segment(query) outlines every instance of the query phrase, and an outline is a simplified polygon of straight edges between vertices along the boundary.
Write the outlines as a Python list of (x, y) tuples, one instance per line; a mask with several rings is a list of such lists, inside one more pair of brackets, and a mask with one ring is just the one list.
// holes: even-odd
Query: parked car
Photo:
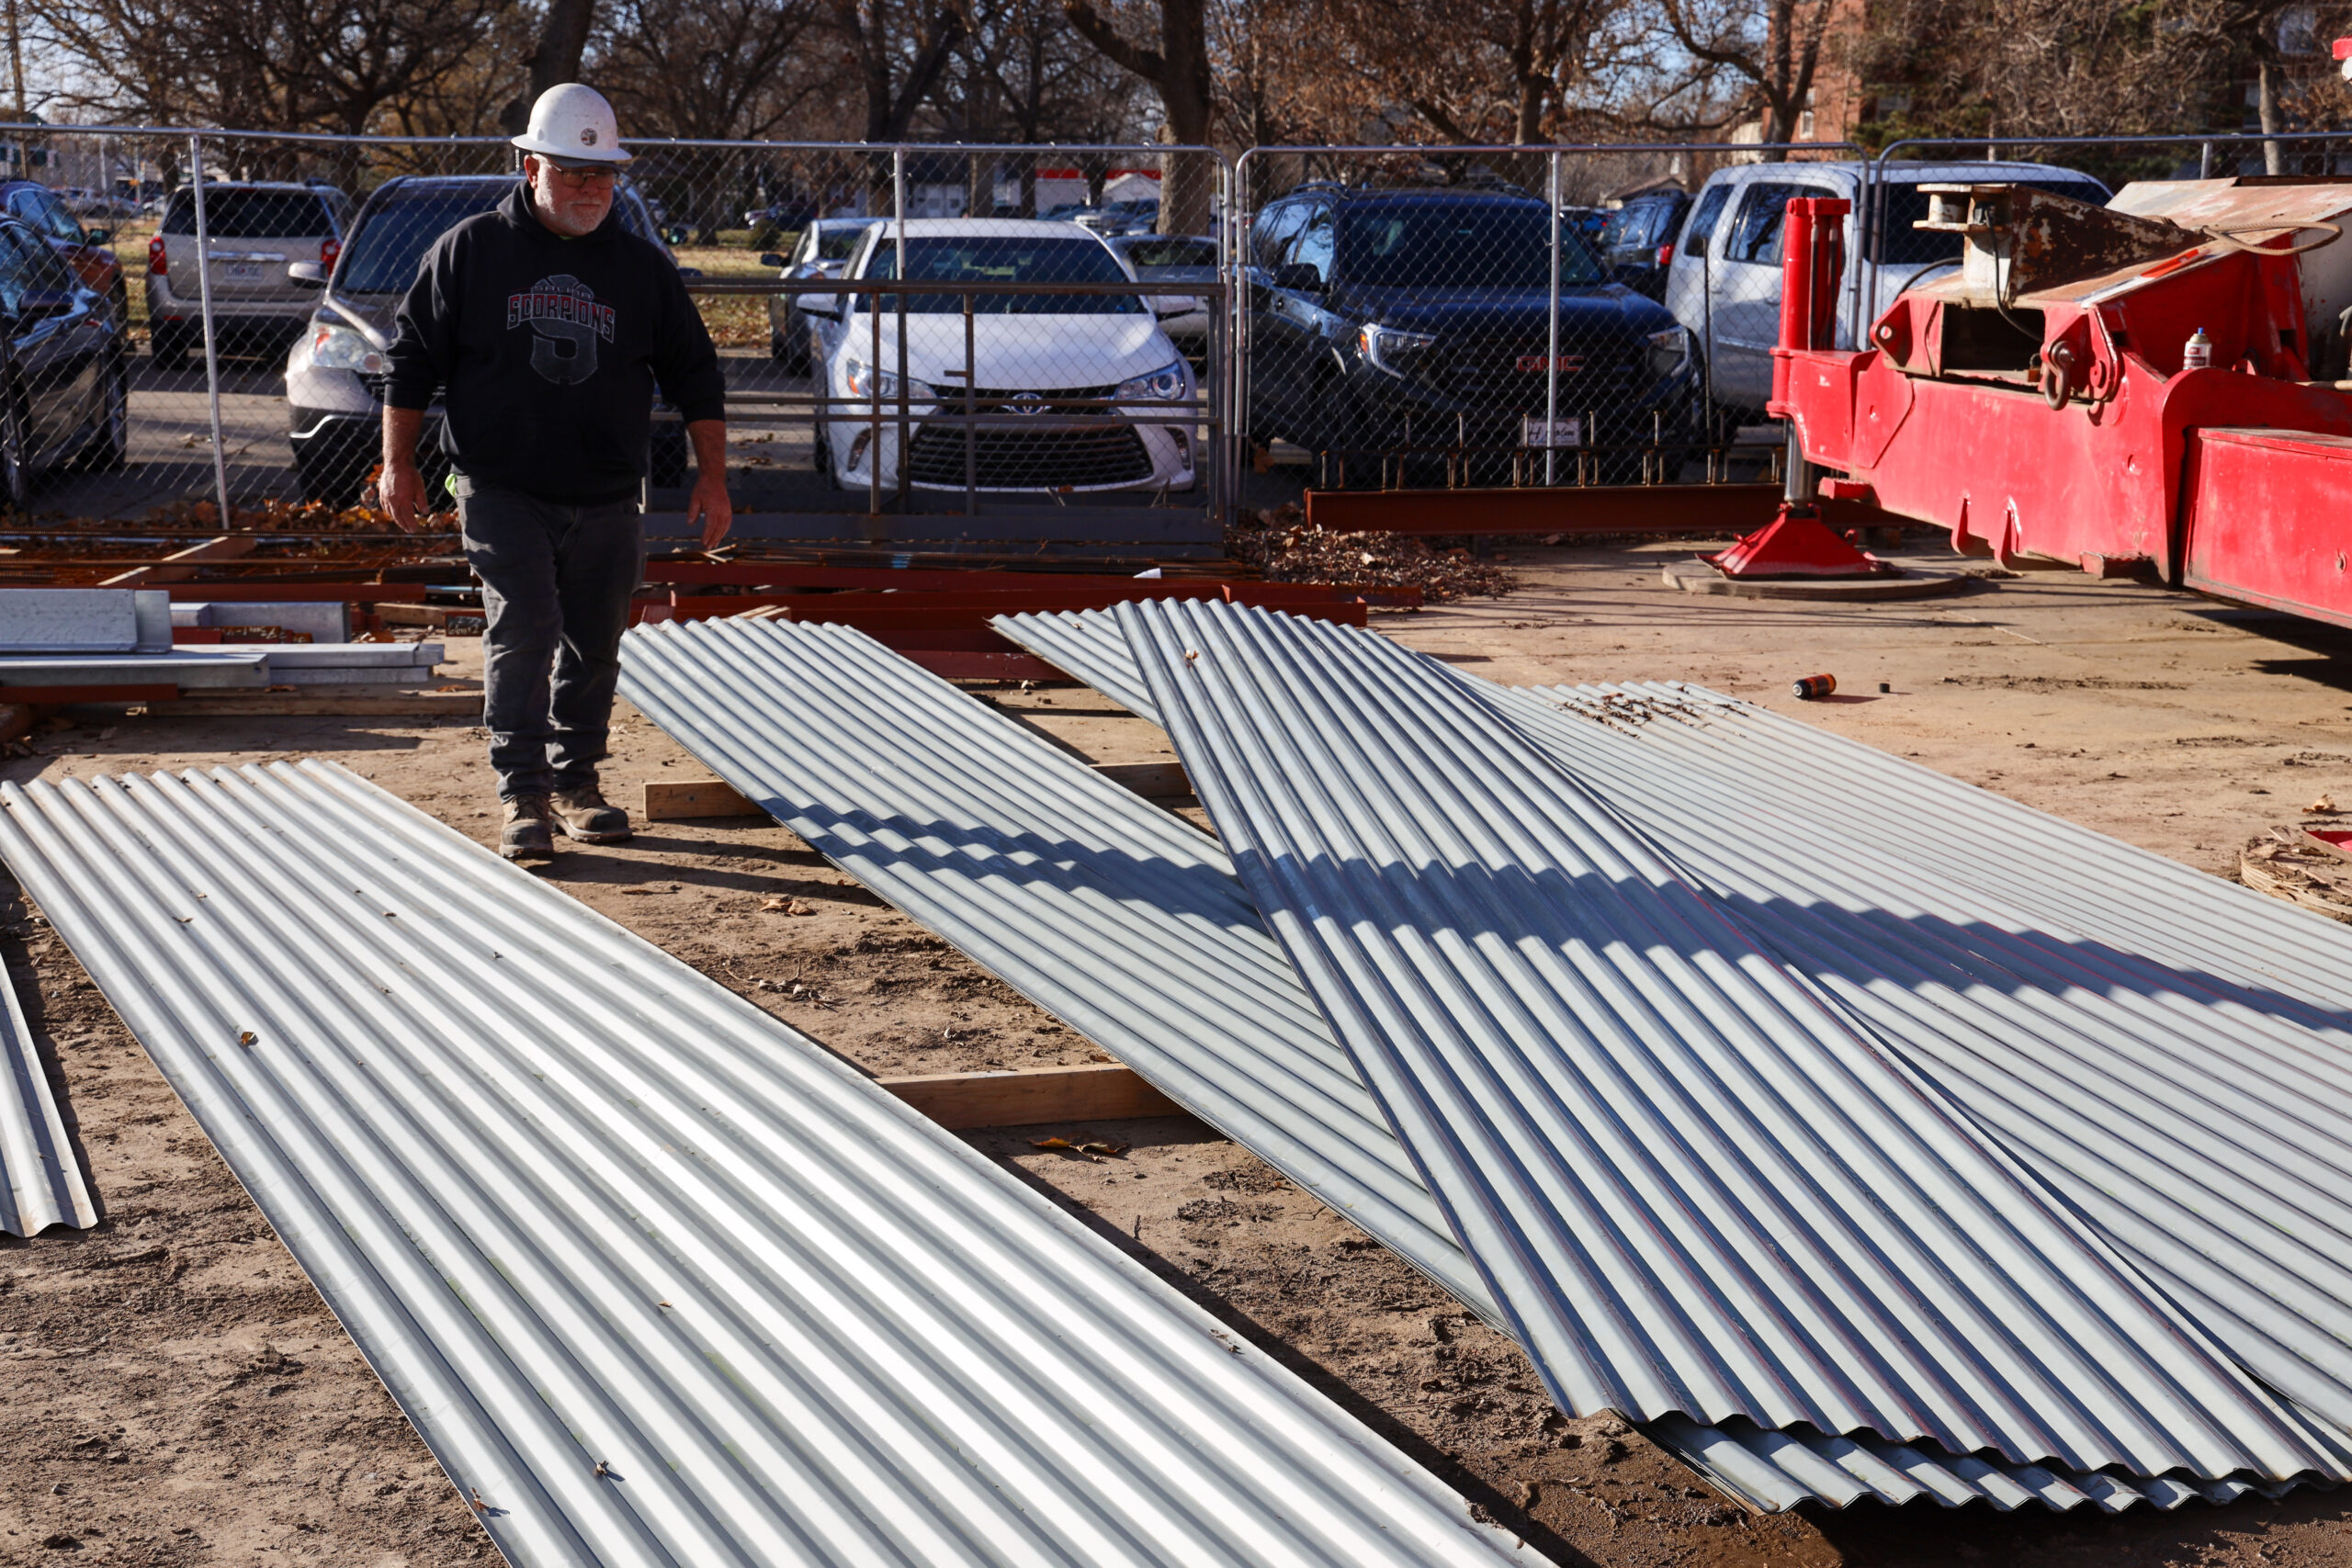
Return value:
[[(1858, 160), (1742, 164), (1713, 174), (1698, 193), (1668, 268), (1665, 303), (1697, 339), (1710, 371), (1713, 400), (1727, 422), (1749, 423), (1762, 418), (1771, 382), (1770, 349), (1777, 341), (1781, 288), (1781, 236), (1787, 201), (1799, 197), (1839, 197), (1856, 203), (1846, 225), (1846, 267), (1840, 286), (1836, 347), (1852, 349), (1857, 317), (1865, 332), (1904, 289), (1960, 264), (1962, 236), (1913, 228), (1928, 209), (1922, 184), (2014, 181), (2100, 206), (2111, 199), (2108, 187), (2086, 174), (2042, 163), (2000, 162), (1883, 164), (1872, 211), (1861, 211), (1862, 164)], [(1861, 240), (1875, 231), (1878, 247), (1874, 283)]]
[[(382, 413), (380, 393), (390, 368), (385, 355), (395, 332), (394, 314), (433, 243), (458, 222), (494, 208), (517, 186), (516, 175), (397, 176), (371, 192), (352, 223), (350, 241), (335, 257), (292, 262), (284, 269), (312, 307), (305, 327), (287, 356), (285, 377), (289, 439), (304, 499), (352, 505), (379, 458)], [(682, 425), (657, 407), (650, 455), (653, 484), (682, 483), (687, 469), (687, 444)], [(623, 181), (614, 198), (625, 228), (661, 244), (655, 222), (636, 187)], [(418, 448), (431, 494), (447, 470), (441, 448), (438, 404), (427, 412)]]
[[(1128, 266), (1140, 282), (1215, 284), (1218, 275), (1217, 240), (1205, 236), (1164, 236), (1146, 233), (1119, 236), (1107, 241), (1111, 248)], [(1178, 313), (1162, 315), (1161, 329), (1199, 371), (1204, 368), (1211, 337), (1210, 303), (1214, 293), (1201, 298), (1167, 296), (1159, 309), (1166, 311), (1177, 301), (1188, 299), (1192, 307)]]
[(1693, 199), (1689, 192), (1671, 186), (1643, 191), (1626, 199), (1609, 218), (1599, 237), (1596, 249), (1613, 277), (1648, 298), (1662, 300), (1675, 242)]
[[(969, 468), (977, 489), (996, 493), (1190, 489), (1195, 481), (1194, 432), (1183, 423), (1110, 424), (1101, 420), (1125, 407), (1141, 413), (1194, 399), (1194, 376), (1144, 299), (1129, 293), (985, 295), (975, 298), (970, 364), (967, 364), (964, 300), (954, 294), (900, 296), (851, 292), (826, 298), (818, 343), (831, 405), (820, 411), (815, 460), (842, 489), (865, 489), (876, 479), (894, 489), (900, 477), (899, 299), (903, 298), (909, 429), (904, 460), (907, 480), (917, 489), (963, 490)], [(903, 235), (910, 280), (993, 283), (1133, 283), (1134, 276), (1102, 240), (1062, 223), (1033, 220), (943, 219), (905, 221)], [(894, 277), (901, 226), (885, 222), (869, 229), (844, 280)], [(968, 427), (935, 416), (962, 412), (967, 382), (973, 412), (1035, 420), (1027, 428), (979, 425)]]
[[(866, 230), (880, 220), (861, 217), (808, 220), (789, 255), (769, 253), (760, 257), (762, 265), (779, 267), (784, 282), (841, 277)], [(806, 310), (807, 301), (826, 299), (825, 296), (772, 295), (768, 299), (771, 357), (792, 371), (806, 371), (811, 365), (811, 321)]]
[[(1394, 189), (1308, 185), (1270, 203), (1259, 215), (1247, 242), (1250, 434), (1366, 458), (1392, 451), (1463, 451), (1484, 482), (1509, 482), (1517, 453), (1528, 447), (1646, 442), (1661, 422), (1669, 436), (1682, 429), (1695, 392), (1689, 335), (1662, 307), (1613, 282), (1580, 238), (1562, 229), (1557, 362), (1550, 356), (1551, 210), (1544, 201), (1509, 189)], [(1558, 428), (1543, 426), (1550, 386), (1556, 385)], [(1378, 463), (1351, 465), (1350, 482), (1375, 478)], [(1639, 459), (1607, 458), (1611, 471)]]
[(1106, 202), (1102, 207), (1072, 215), (1071, 220), (1095, 232), (1107, 236), (1151, 232), (1158, 223), (1159, 203), (1156, 198)]
[(151, 239), (145, 288), (152, 355), (158, 364), (176, 365), (203, 342), (200, 265), (209, 267), (216, 344), (230, 353), (271, 353), (301, 333), (314, 302), (309, 291), (287, 274), (290, 264), (307, 262), (324, 269), (334, 266), (347, 231), (347, 205), (341, 192), (326, 186), (275, 182), (207, 182), (205, 188), (209, 258), (198, 259), (194, 193), (187, 187), (171, 192), (157, 233)]
[(5, 356), (0, 356), (0, 504), (21, 510), (27, 501), (33, 474), (69, 465), (96, 470), (119, 468), (127, 458), (128, 372), (122, 321), (103, 295), (86, 286), (54, 251), (48, 237), (14, 218), (0, 218), (0, 327), (7, 340)]
[(118, 325), (128, 322), (127, 284), (119, 260), (108, 245), (112, 231), (103, 227), (86, 227), (62, 194), (31, 180), (0, 182), (0, 209), (42, 236), (85, 286), (105, 298)]

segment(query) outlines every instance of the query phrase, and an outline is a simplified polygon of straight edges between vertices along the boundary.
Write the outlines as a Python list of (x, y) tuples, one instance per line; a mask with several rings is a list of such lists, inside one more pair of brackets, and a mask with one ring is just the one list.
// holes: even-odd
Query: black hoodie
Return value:
[(526, 186), (519, 185), (497, 209), (459, 222), (436, 241), (398, 310), (386, 401), (394, 408), (424, 410), (437, 388), (446, 388), (447, 446), (458, 470), (480, 487), (510, 489), (559, 503), (596, 503), (635, 495), (646, 475), (654, 386), (686, 422), (723, 418), (723, 380), (713, 344), (671, 258), (660, 247), (623, 228), (617, 207), (594, 232), (573, 240), (556, 235), (530, 211)]

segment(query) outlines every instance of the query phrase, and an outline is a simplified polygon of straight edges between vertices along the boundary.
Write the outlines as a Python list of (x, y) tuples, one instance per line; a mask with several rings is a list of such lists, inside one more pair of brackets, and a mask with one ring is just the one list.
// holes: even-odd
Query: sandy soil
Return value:
[[(0, 943), (107, 1214), (100, 1228), (0, 1245), (0, 1563), (311, 1562), (386, 1568), (495, 1558), (460, 1501), (204, 1138), (63, 947), (15, 897), (0, 903)], [(1380, 629), (1503, 682), (1690, 678), (1766, 703), (2222, 874), (2248, 836), (2325, 792), (2352, 806), (2352, 635), (2129, 584), (2035, 575), (1948, 601), (1870, 608), (1691, 599), (1661, 588), (1657, 568), (1679, 547), (1516, 552), (1528, 586), (1513, 597), (1378, 619)], [(1558, 1416), (1514, 1348), (1268, 1168), (1187, 1118), (1102, 1125), (1130, 1150), (1098, 1165), (1033, 1148), (1062, 1125), (967, 1134), (1293, 1366), (1558, 1563), (1829, 1564), (2338, 1564), (2352, 1560), (2352, 1496), (2322, 1495), (2103, 1519), (1873, 1506), (1751, 1518), (1614, 1419)], [(651, 825), (628, 846), (566, 850), (545, 875), (877, 1075), (1098, 1060), (1103, 1055), (828, 867), (788, 832), (746, 818)], [(43, 737), (44, 754), (0, 764), (10, 779), (328, 755), (484, 840), (495, 820), (478, 729), (335, 719), (214, 721), (129, 717)], [(1003, 710), (1101, 761), (1166, 757), (1166, 737), (1089, 692), (995, 693)], [(648, 779), (704, 773), (641, 717), (624, 715), (606, 783), (625, 801)], [(1786, 682), (1822, 670), (1838, 674), (1842, 701), (1799, 705)], [(799, 917), (762, 910), (780, 892), (814, 912)]]

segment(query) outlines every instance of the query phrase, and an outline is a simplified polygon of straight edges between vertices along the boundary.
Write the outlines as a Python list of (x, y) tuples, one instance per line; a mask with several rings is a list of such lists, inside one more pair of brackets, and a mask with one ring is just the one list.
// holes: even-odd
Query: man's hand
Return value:
[(417, 512), (424, 500), (424, 487), (421, 474), (412, 461), (395, 468), (388, 464), (380, 473), (378, 485), (379, 505), (390, 516), (393, 525), (402, 532), (415, 533)]
[(384, 412), (382, 465), (378, 482), (379, 503), (401, 532), (415, 532), (418, 510), (424, 499), (424, 486), (414, 462), (414, 451), (423, 423), (424, 411), (386, 406)]
[(732, 505), (726, 489), (726, 428), (723, 420), (691, 421), (685, 428), (695, 453), (697, 476), (688, 500), (685, 522), (690, 529), (699, 520), (702, 525), (701, 543), (705, 551), (714, 548), (726, 537), (732, 525)]

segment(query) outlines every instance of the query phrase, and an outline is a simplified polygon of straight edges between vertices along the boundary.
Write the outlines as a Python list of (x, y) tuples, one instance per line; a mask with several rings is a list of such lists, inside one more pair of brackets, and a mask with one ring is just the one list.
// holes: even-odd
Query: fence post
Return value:
[(226, 529), (232, 521), (220, 405), (219, 357), (209, 272), (209, 237), (205, 191), (203, 139), (198, 133), (189, 135), (199, 300), (207, 378), (209, 430), (220, 526)]
[[(1547, 197), (1550, 213), (1550, 259), (1544, 419), (1544, 481), (1547, 487), (1555, 482), (1555, 465), (1560, 317), (1561, 246), (1561, 175), (1559, 152), (1555, 148), (1548, 155)], [(1583, 431), (1579, 437), (1589, 442), (1596, 437), (1596, 432)]]
[[(897, 441), (897, 500), (900, 512), (907, 511), (910, 488), (910, 458), (909, 358), (907, 337), (907, 296), (902, 290), (896, 295), (896, 374), (898, 392)], [(907, 279), (905, 147), (893, 148), (893, 202), (896, 231), (894, 277), (902, 285)], [(879, 441), (877, 436), (876, 458), (878, 466)]]

